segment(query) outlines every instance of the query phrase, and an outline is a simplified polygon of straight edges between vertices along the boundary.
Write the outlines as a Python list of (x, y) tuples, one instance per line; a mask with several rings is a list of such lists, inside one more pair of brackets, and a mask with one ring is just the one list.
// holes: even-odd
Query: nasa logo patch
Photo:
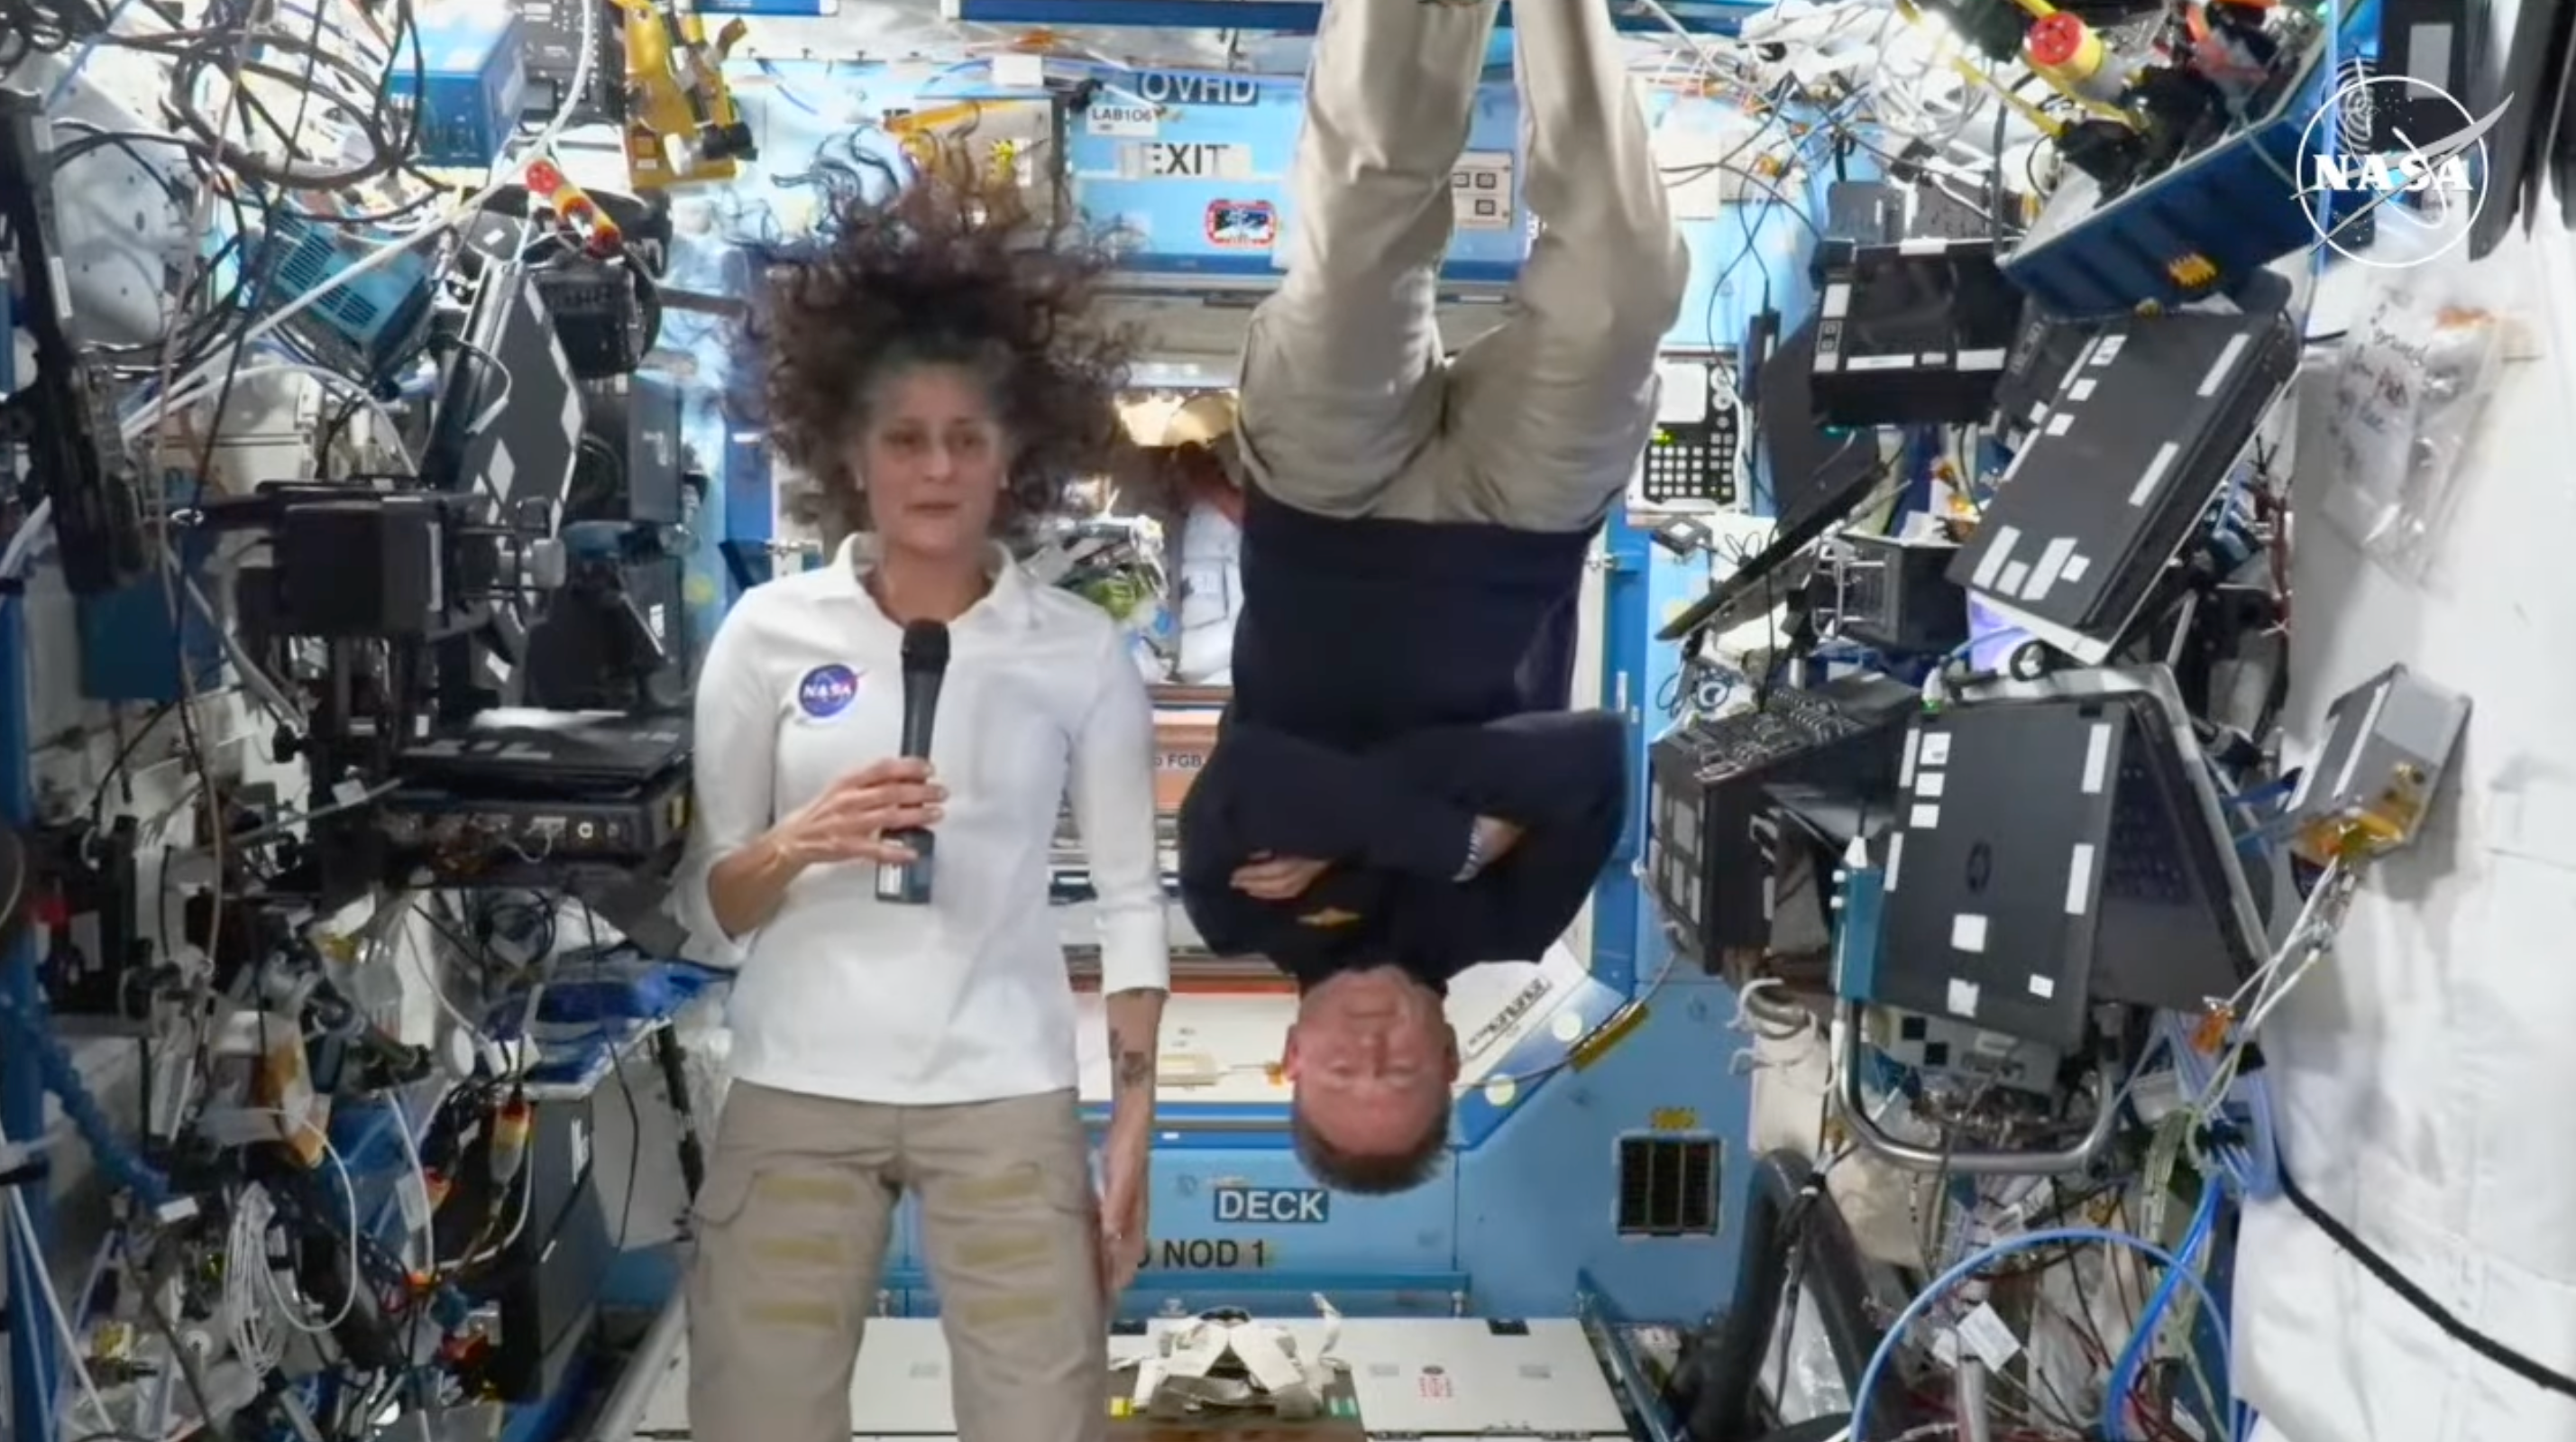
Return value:
[(860, 675), (849, 667), (838, 665), (823, 665), (809, 670), (800, 681), (797, 691), (797, 704), (804, 714), (818, 720), (831, 718), (846, 710), (857, 696)]

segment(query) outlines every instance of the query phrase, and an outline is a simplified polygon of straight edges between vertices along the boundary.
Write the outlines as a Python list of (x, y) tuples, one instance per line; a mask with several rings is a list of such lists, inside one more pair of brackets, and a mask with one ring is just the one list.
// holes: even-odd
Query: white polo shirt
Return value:
[(869, 554), (855, 539), (829, 566), (754, 588), (733, 606), (710, 647), (696, 693), (694, 833), (677, 892), (678, 910), (703, 947), (740, 965), (730, 1005), (733, 1075), (756, 1084), (812, 1095), (882, 1103), (951, 1104), (1038, 1094), (1077, 1086), (1076, 1009), (1050, 893), (1052, 841), (1068, 790), (1097, 893), (1104, 990), (1169, 987), (1169, 958), (1154, 809), (1152, 712), (1145, 686), (1112, 619), (1085, 599), (1033, 583), (1004, 555), (991, 592), (951, 626), (952, 655), (937, 713), (931, 760), (948, 796), (936, 837), (933, 902), (922, 907), (877, 902), (874, 863), (815, 867), (794, 883), (776, 914), (755, 935), (724, 941), (705, 889), (710, 867), (819, 794), (834, 779), (899, 752), (902, 709), (901, 632), (858, 583)]

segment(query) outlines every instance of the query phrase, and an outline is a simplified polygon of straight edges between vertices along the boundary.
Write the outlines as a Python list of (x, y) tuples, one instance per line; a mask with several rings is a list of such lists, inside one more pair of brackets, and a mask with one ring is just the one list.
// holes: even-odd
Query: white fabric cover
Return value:
[(1201, 501), (1191, 507), (1185, 519), (1179, 546), (1179, 653), (1173, 679), (1184, 685), (1230, 685), (1235, 625), (1241, 605), (1240, 528), (1217, 506)]
[[(2554, 223), (2554, 198), (2535, 245), (2513, 243), (2483, 264), (2518, 267), (2515, 290), (2544, 355), (2506, 365), (2469, 460), (2430, 585), (2414, 585), (2365, 559), (2320, 513), (2321, 465), (2300, 468), (2295, 586), (2293, 735), (2312, 743), (2327, 702), (2395, 660), (2474, 699), (2468, 734), (2427, 840), (2369, 877), (2334, 958), (2314, 972), (2265, 1034), (2289, 1171), (2312, 1196), (2462, 1320), (2562, 1373), (2576, 1374), (2576, 1044), (2576, 670), (2567, 647), (2576, 630), (2576, 247)], [(2249, 1208), (2238, 1259), (2236, 1369), (2242, 1390), (2285, 1442), (2555, 1442), (2576, 1438), (2576, 1404), (2523, 1383), (2458, 1345), (2344, 1255), (2284, 1200)], [(2332, 382), (2309, 376), (2305, 424), (2320, 420)]]

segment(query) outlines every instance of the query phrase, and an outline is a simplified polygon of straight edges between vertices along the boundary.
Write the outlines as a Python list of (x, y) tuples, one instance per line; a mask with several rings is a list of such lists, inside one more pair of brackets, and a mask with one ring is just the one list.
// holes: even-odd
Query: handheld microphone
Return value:
[[(904, 691), (900, 753), (903, 758), (927, 760), (930, 754), (938, 700), (950, 658), (950, 635), (945, 623), (918, 620), (907, 625), (902, 638), (901, 667)], [(880, 902), (919, 906), (931, 902), (935, 839), (928, 829), (909, 828), (885, 834), (885, 840), (909, 850), (912, 860), (879, 863), (873, 892)]]

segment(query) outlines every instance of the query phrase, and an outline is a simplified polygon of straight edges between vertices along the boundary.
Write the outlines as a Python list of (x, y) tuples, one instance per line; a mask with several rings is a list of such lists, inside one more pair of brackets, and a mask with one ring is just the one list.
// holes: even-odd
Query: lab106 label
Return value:
[(1213, 1189), (1213, 1217), (1218, 1223), (1321, 1224), (1329, 1222), (1330, 1191), (1316, 1188), (1267, 1188), (1232, 1186)]
[(1153, 139), (1159, 134), (1160, 114), (1156, 106), (1127, 103), (1109, 103), (1095, 102), (1086, 113), (1086, 127), (1091, 136), (1126, 139)]

